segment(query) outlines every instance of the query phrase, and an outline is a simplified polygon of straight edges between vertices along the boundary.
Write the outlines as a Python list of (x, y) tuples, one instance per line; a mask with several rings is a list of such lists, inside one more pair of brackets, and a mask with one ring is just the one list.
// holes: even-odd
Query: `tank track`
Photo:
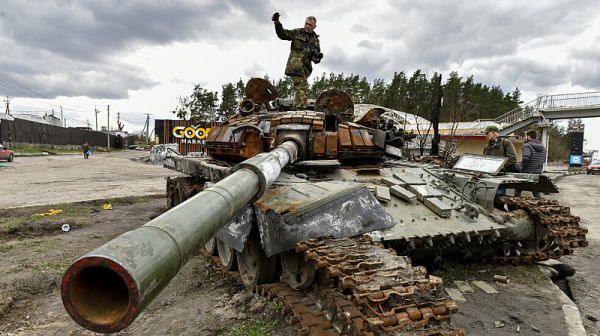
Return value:
[[(429, 279), (425, 268), (421, 266), (413, 267), (408, 257), (397, 256), (395, 251), (384, 249), (382, 244), (374, 242), (367, 236), (339, 239), (323, 238), (300, 242), (296, 246), (296, 252), (301, 254), (307, 262), (314, 263), (317, 270), (316, 283), (306, 290), (295, 290), (287, 284), (283, 282), (254, 286), (251, 291), (261, 294), (271, 301), (276, 300), (284, 304), (283, 314), (292, 313), (291, 323), (299, 323), (301, 328), (298, 335), (412, 335), (432, 336), (437, 335), (458, 336), (465, 335), (464, 330), (452, 328), (449, 323), (451, 315), (459, 310), (457, 304), (449, 299), (444, 290), (441, 279), (433, 277)], [(220, 267), (220, 274), (242, 282), (238, 272), (229, 272)], [(220, 265), (219, 257), (212, 258)]]
[[(580, 217), (572, 215), (569, 207), (560, 206), (557, 200), (541, 199), (525, 197), (497, 196), (494, 201), (498, 207), (508, 206), (509, 209), (523, 209), (533, 218), (535, 227), (532, 239), (524, 244), (529, 245), (529, 249), (524, 249), (522, 243), (512, 245), (510, 251), (507, 255), (484, 259), (483, 262), (498, 264), (510, 264), (517, 265), (558, 258), (564, 255), (571, 255), (574, 248), (589, 246), (585, 236), (588, 230), (579, 226)], [(538, 245), (533, 248), (533, 244)]]

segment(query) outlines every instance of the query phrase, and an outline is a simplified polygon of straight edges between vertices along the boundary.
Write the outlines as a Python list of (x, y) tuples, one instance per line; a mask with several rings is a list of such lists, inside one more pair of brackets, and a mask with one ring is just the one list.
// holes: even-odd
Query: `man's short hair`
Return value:
[(526, 135), (530, 137), (532, 138), (530, 139), (537, 139), (537, 135), (538, 135), (536, 130), (530, 130), (526, 132)]
[(314, 21), (314, 22), (316, 26), (317, 21), (315, 17), (313, 16), (308, 16), (307, 19), (313, 21)]

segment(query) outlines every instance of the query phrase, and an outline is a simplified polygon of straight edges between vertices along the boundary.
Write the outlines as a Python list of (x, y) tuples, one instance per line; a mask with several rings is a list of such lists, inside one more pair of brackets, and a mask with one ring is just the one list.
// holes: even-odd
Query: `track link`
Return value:
[[(368, 236), (341, 239), (323, 238), (300, 242), (296, 246), (296, 252), (302, 254), (305, 260), (315, 262), (318, 282), (305, 290), (295, 290), (284, 282), (254, 286), (251, 291), (265, 296), (269, 301), (276, 300), (284, 304), (283, 314), (292, 313), (291, 323), (299, 323), (301, 328), (298, 335), (416, 335), (431, 336), (436, 335), (459, 336), (464, 335), (464, 330), (450, 328), (450, 316), (458, 311), (458, 306), (447, 297), (440, 279), (433, 277), (429, 279), (425, 268), (420, 266), (413, 267), (409, 258), (396, 255), (396, 251), (384, 249), (380, 243), (373, 243)], [(220, 266), (220, 273), (241, 283), (239, 273), (226, 271)], [(219, 266), (219, 257), (213, 257)]]
[[(520, 255), (496, 257), (482, 260), (482, 261), (497, 264), (512, 264), (516, 265), (525, 264), (551, 259), (556, 259), (564, 255), (568, 255), (572, 254), (574, 248), (584, 247), (589, 246), (585, 236), (588, 232), (587, 228), (579, 227), (580, 218), (571, 214), (569, 207), (559, 205), (558, 201), (528, 197), (497, 196), (493, 201), (501, 207), (506, 205), (511, 209), (524, 209), (533, 219), (535, 224), (533, 242), (545, 247), (539, 248), (535, 251), (519, 251)], [(542, 244), (545, 240), (546, 244)]]

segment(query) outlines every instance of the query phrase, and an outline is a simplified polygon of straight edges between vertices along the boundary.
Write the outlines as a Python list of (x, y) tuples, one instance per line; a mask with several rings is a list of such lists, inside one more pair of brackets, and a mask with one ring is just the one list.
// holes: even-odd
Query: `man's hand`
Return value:
[(277, 12), (273, 14), (271, 20), (275, 22), (275, 23), (279, 23), (279, 20), (280, 14)]

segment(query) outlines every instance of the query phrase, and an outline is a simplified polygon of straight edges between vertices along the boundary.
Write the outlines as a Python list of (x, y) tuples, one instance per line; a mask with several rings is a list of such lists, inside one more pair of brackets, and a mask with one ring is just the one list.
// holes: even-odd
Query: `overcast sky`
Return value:
[[(95, 128), (94, 107), (100, 109), (99, 124), (106, 125), (106, 111), (109, 104), (113, 122), (119, 111), (128, 131), (140, 131), (148, 112), (152, 119), (172, 119), (178, 96), (190, 95), (195, 84), (220, 93), (222, 84), (267, 75), (271, 78), (282, 78), (290, 45), (276, 37), (270, 17), (274, 11), (280, 12), (282, 25), (288, 29), (301, 27), (306, 16), (315, 15), (324, 59), (314, 70), (313, 76), (331, 72), (365, 76), (371, 83), (374, 78), (390, 79), (394, 72), (405, 71), (409, 76), (418, 68), (430, 75), (436, 70), (446, 76), (453, 71), (489, 86), (499, 85), (506, 94), (518, 87), (525, 102), (532, 100), (536, 95), (600, 91), (600, 2), (596, 0), (562, 1), (469, 1), (423, 0), (418, 1), (348, 0), (343, 2), (323, 0), (282, 1), (218, 0), (213, 1), (117, 0), (87, 1), (52, 0), (39, 1), (3, 0), (0, 4), (0, 92), (3, 101), (9, 96), (12, 111), (59, 111), (61, 104), (69, 126), (79, 126), (88, 119)], [(585, 119), (588, 148), (600, 149), (600, 119)]]

